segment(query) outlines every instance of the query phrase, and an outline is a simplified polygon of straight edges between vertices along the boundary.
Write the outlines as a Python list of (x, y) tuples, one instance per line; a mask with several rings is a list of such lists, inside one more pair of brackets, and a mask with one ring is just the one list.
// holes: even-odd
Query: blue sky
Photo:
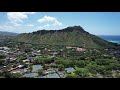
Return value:
[(24, 33), (31, 32), (39, 30), (46, 29), (50, 30), (57, 29), (57, 30), (60, 29), (70, 26), (79, 25), (83, 27), (86, 31), (92, 33), (90, 34), (101, 35), (120, 35), (120, 12), (0, 12), (0, 31), (6, 31), (20, 33)]

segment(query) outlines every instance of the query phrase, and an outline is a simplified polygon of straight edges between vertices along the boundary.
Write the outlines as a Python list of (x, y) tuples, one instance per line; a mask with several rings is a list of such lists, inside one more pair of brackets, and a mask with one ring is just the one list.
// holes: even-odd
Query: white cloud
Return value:
[(37, 29), (44, 29), (44, 27), (40, 26), (38, 26)]
[(35, 14), (35, 12), (9, 12), (8, 11), (7, 16), (10, 22), (11, 23), (16, 26), (19, 26), (20, 24), (20, 23), (24, 22), (22, 21), (28, 18), (28, 15)]
[(62, 25), (62, 23), (58, 21), (55, 17), (47, 16), (42, 17), (44, 18), (38, 19), (38, 22), (43, 23), (49, 23), (49, 27), (50, 25), (53, 26), (58, 26)]
[(16, 28), (17, 27), (7, 24), (3, 24), (5, 25), (0, 25), (0, 31), (6, 31), (13, 32)]
[(48, 24), (46, 24), (42, 26), (38, 26), (37, 29), (46, 29), (44, 28), (51, 26)]
[[(31, 15), (36, 13), (34, 12), (7, 12), (7, 14), (6, 14), (9, 21), (6, 22), (2, 24), (0, 24), (0, 31), (5, 31), (16, 32), (14, 31), (19, 32), (20, 32), (20, 29), (22, 31), (23, 30), (30, 27), (33, 27), (35, 25), (29, 24), (23, 25), (24, 20), (29, 19), (28, 15)], [(29, 26), (27, 27), (24, 26)]]
[(63, 24), (57, 21), (56, 21), (51, 25), (55, 26), (59, 26)]
[(38, 22), (42, 23), (45, 22), (55, 21), (57, 19), (53, 18), (55, 17), (47, 16), (42, 17), (44, 18), (38, 19)]
[(28, 24), (25, 26), (34, 27), (34, 25), (32, 24)]
[(51, 25), (48, 24), (46, 24), (42, 27), (49, 27)]

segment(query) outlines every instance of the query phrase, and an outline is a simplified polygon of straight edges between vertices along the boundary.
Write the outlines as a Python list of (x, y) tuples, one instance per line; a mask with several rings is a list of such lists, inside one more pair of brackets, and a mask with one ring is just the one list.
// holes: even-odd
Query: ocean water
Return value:
[(104, 39), (110, 42), (116, 43), (120, 44), (120, 36), (107, 35), (98, 35), (99, 37)]

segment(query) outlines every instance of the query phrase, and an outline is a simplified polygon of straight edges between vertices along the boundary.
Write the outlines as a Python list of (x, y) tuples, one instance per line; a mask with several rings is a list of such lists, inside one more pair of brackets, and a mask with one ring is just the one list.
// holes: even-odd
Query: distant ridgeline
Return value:
[(5, 43), (7, 43), (7, 41), (11, 40), (11, 39), (19, 34), (16, 33), (8, 32), (0, 31), (0, 46), (4, 46)]
[(18, 34), (17, 33), (7, 32), (0, 31), (0, 37), (7, 36), (17, 36)]
[(74, 27), (69, 27), (59, 30), (39, 30), (35, 32), (29, 33), (24, 33), (19, 35), (14, 38), (14, 40), (21, 42), (23, 42), (35, 44), (41, 44), (56, 45), (72, 46), (77, 46), (87, 48), (113, 48), (117, 46), (117, 44), (111, 43), (105, 40), (98, 37), (87, 32), (80, 26), (72, 26)]

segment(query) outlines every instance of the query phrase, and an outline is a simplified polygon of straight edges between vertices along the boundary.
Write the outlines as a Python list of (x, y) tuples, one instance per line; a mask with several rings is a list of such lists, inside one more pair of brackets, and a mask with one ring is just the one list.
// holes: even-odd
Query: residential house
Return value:
[(38, 76), (38, 73), (27, 73), (29, 74), (24, 74), (23, 77), (34, 78)]
[(32, 72), (38, 72), (38, 70), (43, 69), (43, 66), (41, 65), (33, 65), (32, 68)]
[(77, 71), (73, 68), (67, 68), (65, 69), (67, 73), (71, 73)]
[(83, 52), (87, 50), (83, 48), (76, 48), (76, 51)]
[(15, 73), (23, 74), (28, 71), (24, 69), (17, 69), (10, 72), (14, 74)]
[(44, 74), (56, 73), (54, 72), (56, 71), (52, 68), (50, 68), (46, 70), (45, 69)]

